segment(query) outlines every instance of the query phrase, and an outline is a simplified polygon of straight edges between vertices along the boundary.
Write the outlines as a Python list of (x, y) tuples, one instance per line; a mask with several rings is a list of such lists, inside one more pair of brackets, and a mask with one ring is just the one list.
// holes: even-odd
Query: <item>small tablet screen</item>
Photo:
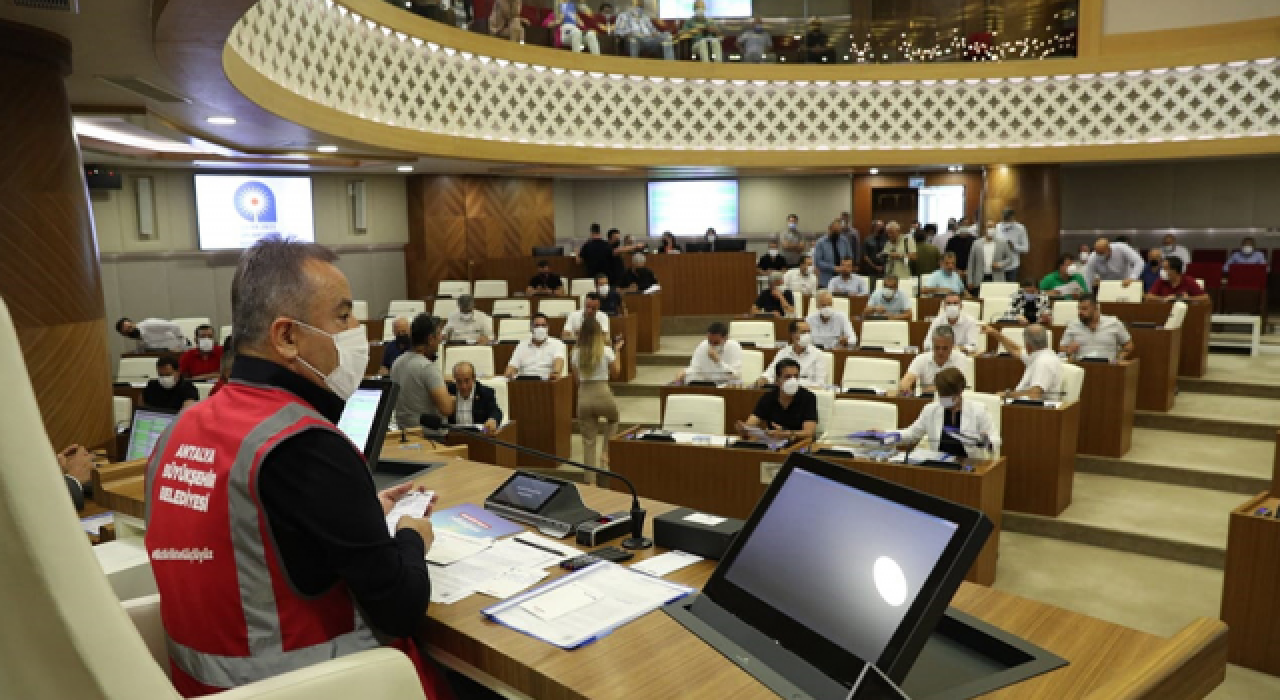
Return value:
[(522, 474), (517, 474), (510, 479), (495, 493), (489, 497), (491, 501), (516, 508), (531, 513), (537, 513), (562, 488), (562, 484), (552, 481), (545, 481)]

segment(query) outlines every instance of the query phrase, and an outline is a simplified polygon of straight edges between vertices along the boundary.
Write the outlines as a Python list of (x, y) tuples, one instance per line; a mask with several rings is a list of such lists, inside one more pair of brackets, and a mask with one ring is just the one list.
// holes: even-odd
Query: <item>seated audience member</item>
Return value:
[[(601, 311), (609, 315), (624, 315), (626, 310), (620, 294), (610, 283), (610, 278), (606, 275), (596, 275), (596, 292), (600, 300), (599, 306)], [(607, 331), (607, 324), (604, 329)]]
[(811, 329), (813, 341), (818, 347), (829, 349), (836, 347), (848, 348), (857, 346), (857, 336), (847, 315), (833, 308), (833, 297), (829, 291), (824, 290), (817, 293), (815, 300), (815, 310), (806, 319)]
[(1144, 291), (1149, 292), (1151, 288), (1161, 277), (1163, 269), (1163, 257), (1161, 249), (1157, 248), (1153, 248), (1148, 251), (1147, 258), (1147, 263), (1142, 272), (1141, 279)]
[(1147, 301), (1171, 301), (1195, 299), (1207, 297), (1206, 293), (1196, 281), (1188, 275), (1184, 274), (1182, 262), (1180, 258), (1175, 257), (1167, 259), (1165, 267), (1146, 295)]
[(834, 295), (849, 296), (864, 296), (870, 293), (865, 279), (852, 273), (854, 269), (852, 257), (845, 257), (840, 262), (837, 268), (837, 274), (832, 277), (827, 286), (827, 291)]
[(665, 254), (678, 254), (684, 251), (670, 231), (662, 233), (661, 241), (658, 252)]
[(802, 62), (809, 63), (834, 63), (836, 59), (834, 44), (834, 39), (829, 37), (822, 29), (821, 21), (816, 17), (809, 19), (808, 30), (802, 40), (800, 48), (800, 57)]
[(212, 380), (218, 377), (221, 367), (222, 348), (215, 343), (214, 336), (214, 330), (212, 326), (205, 324), (195, 329), (196, 346), (184, 352), (179, 358), (179, 368), (181, 376), (194, 380)]
[(538, 272), (530, 281), (525, 293), (530, 296), (545, 296), (550, 295), (561, 296), (565, 295), (565, 287), (561, 276), (551, 271), (550, 265), (547, 260), (540, 260), (537, 267)]
[(1265, 265), (1267, 261), (1264, 253), (1256, 249), (1254, 237), (1247, 237), (1242, 240), (1242, 244), (1239, 250), (1233, 251), (1224, 265), (1223, 270), (1224, 274), (1228, 273), (1231, 266), (1235, 264), (1252, 264)]
[(912, 396), (918, 388), (921, 394), (932, 394), (935, 390), (935, 380), (939, 372), (948, 368), (960, 368), (964, 355), (955, 346), (955, 336), (951, 326), (943, 325), (931, 330), (931, 351), (918, 354), (913, 360), (898, 385), (899, 393), (904, 396)]
[(566, 2), (557, 0), (555, 4), (555, 22), (558, 26), (560, 44), (569, 46), (571, 50), (576, 53), (582, 51), (584, 46), (594, 55), (600, 55), (600, 48), (598, 36), (594, 30), (584, 31), (584, 23), (575, 2)]
[(761, 292), (754, 302), (751, 310), (753, 314), (770, 314), (776, 317), (785, 317), (794, 315), (794, 297), (790, 290), (784, 289), (783, 284), (784, 275), (774, 270), (769, 277), (769, 287)]
[(935, 379), (935, 388), (938, 399), (925, 405), (916, 421), (909, 427), (893, 435), (902, 443), (912, 445), (926, 439), (935, 450), (961, 458), (984, 458), (998, 450), (1001, 444), (1001, 437), (984, 405), (977, 401), (966, 403), (963, 398), (966, 380), (962, 372), (954, 367), (939, 372)]
[(643, 253), (635, 253), (632, 258), (632, 267), (624, 273), (621, 283), (622, 291), (630, 293), (638, 292), (643, 293), (647, 292), (650, 288), (659, 286), (658, 280), (652, 270), (646, 266), (647, 258)]
[(968, 294), (963, 278), (956, 270), (956, 255), (952, 251), (942, 255), (939, 268), (933, 272), (925, 279), (921, 294), (925, 295)]
[(1164, 236), (1160, 250), (1164, 259), (1168, 259), (1174, 257), (1181, 258), (1184, 270), (1192, 262), (1191, 255), (1188, 249), (1184, 246), (1178, 244), (1175, 235), (1170, 233)]
[(395, 317), (392, 321), (393, 338), (383, 342), (383, 354), (379, 371), (379, 375), (384, 376), (389, 375), (391, 368), (396, 360), (404, 353), (410, 350), (412, 346), (410, 338), (410, 322), (408, 318), (402, 317)]
[(1033, 323), (1040, 323), (1047, 324), (1051, 323), (1052, 311), (1051, 302), (1047, 294), (1040, 291), (1033, 280), (1028, 279), (1022, 281), (1020, 289), (1014, 292), (1009, 309), (1009, 315), (1015, 319), (1018, 324), (1023, 326)]
[(762, 429), (772, 438), (789, 440), (811, 438), (815, 436), (818, 419), (817, 398), (813, 393), (804, 387), (800, 378), (801, 367), (793, 358), (779, 358), (770, 369), (776, 371), (777, 385), (762, 396), (745, 422), (739, 421), (736, 426), (741, 437), (749, 437), (748, 427)]
[(199, 401), (199, 395), (195, 385), (180, 376), (178, 361), (174, 357), (166, 355), (157, 359), (156, 365), (159, 376), (148, 381), (142, 393), (143, 404), (149, 407), (172, 410), (180, 410)]
[(1036, 399), (1055, 398), (1061, 390), (1062, 378), (1062, 361), (1050, 346), (1048, 330), (1044, 325), (1037, 323), (1024, 328), (1024, 337), (1025, 348), (1020, 347), (992, 326), (984, 325), (982, 330), (1013, 356), (1022, 360), (1026, 366), (1024, 373), (1016, 388), (1001, 393), (1006, 398), (1027, 398)]
[(741, 380), (742, 348), (738, 341), (728, 338), (729, 330), (728, 325), (717, 320), (708, 327), (706, 337), (695, 349), (688, 367), (680, 371), (675, 380), (678, 384), (687, 381), (718, 381)]
[(910, 320), (911, 316), (909, 301), (906, 295), (899, 292), (899, 281), (897, 276), (890, 274), (885, 277), (879, 289), (870, 296), (864, 311), (864, 318), (872, 316), (883, 316), (891, 320)]
[(1058, 267), (1040, 280), (1040, 289), (1047, 292), (1051, 298), (1070, 298), (1088, 293), (1091, 288), (1083, 276), (1079, 273), (1082, 266), (1078, 264), (1078, 257), (1069, 253), (1060, 256), (1058, 260)]
[(818, 276), (814, 273), (812, 255), (805, 254), (800, 260), (797, 266), (787, 271), (784, 275), (784, 287), (793, 294), (793, 298), (810, 297), (815, 295), (818, 290)]
[(610, 333), (610, 321), (607, 315), (602, 310), (601, 298), (598, 292), (589, 292), (585, 297), (583, 309), (571, 312), (566, 319), (561, 337), (566, 340), (574, 340), (580, 332), (583, 322), (588, 317), (595, 318), (606, 338)]
[(462, 341), (474, 344), (488, 344), (495, 336), (493, 320), (488, 314), (475, 308), (473, 295), (465, 294), (459, 297), (457, 301), (457, 310), (449, 314), (442, 332), (443, 340), (448, 341)]
[(514, 379), (518, 376), (537, 376), (545, 380), (555, 380), (563, 376), (567, 357), (566, 346), (562, 341), (549, 335), (549, 323), (547, 315), (540, 313), (535, 313), (531, 321), (531, 337), (521, 341), (513, 353), (506, 369), (505, 376), (509, 379)]
[(944, 325), (949, 326), (954, 334), (956, 347), (967, 354), (972, 356), (977, 350), (980, 334), (980, 328), (976, 320), (964, 313), (960, 296), (952, 293), (946, 297), (940, 312), (933, 320), (926, 338), (924, 350), (931, 351), (931, 343), (934, 329)]
[(693, 7), (693, 15), (685, 21), (681, 27), (678, 39), (689, 39), (692, 43), (692, 53), (695, 59), (705, 62), (722, 61), (722, 41), (719, 28), (715, 23), (706, 17), (706, 3), (702, 0), (695, 0)]
[(1134, 348), (1130, 334), (1124, 324), (1113, 316), (1105, 316), (1101, 314), (1099, 305), (1093, 296), (1085, 296), (1078, 301), (1078, 318), (1067, 325), (1059, 346), (1072, 360), (1084, 357), (1095, 357), (1113, 360), (1127, 360)]
[(464, 361), (454, 365), (452, 372), (454, 381), (448, 388), (449, 393), (455, 397), (455, 411), (448, 416), (448, 423), (455, 425), (480, 425), (486, 433), (495, 433), (503, 421), (503, 414), (497, 400), (496, 393), (492, 388), (478, 382), (474, 365)]
[(805, 320), (794, 320), (789, 324), (790, 344), (776, 352), (774, 360), (756, 381), (757, 387), (776, 382), (778, 362), (789, 359), (797, 363), (800, 369), (798, 377), (804, 386), (822, 387), (828, 384), (826, 358), (822, 351), (813, 346), (810, 328)]
[(616, 21), (616, 11), (611, 3), (606, 2), (601, 4), (595, 16), (596, 22), (600, 30), (610, 34), (613, 32)]
[(780, 271), (784, 271), (788, 268), (786, 262), (781, 252), (778, 241), (770, 241), (766, 252), (759, 257), (757, 263), (757, 269), (761, 272), (765, 273), (776, 270)]
[(402, 429), (422, 426), (421, 418), (424, 414), (435, 416), (443, 422), (445, 416), (453, 414), (455, 410), (455, 400), (448, 390), (438, 364), (429, 358), (436, 355), (442, 339), (442, 326), (439, 318), (423, 313), (416, 316), (410, 325), (411, 349), (400, 356), (392, 366), (390, 377), (400, 388), (395, 409), (395, 424)]
[(1099, 238), (1095, 243), (1094, 252), (1090, 255), (1083, 274), (1093, 290), (1097, 281), (1121, 280), (1124, 288), (1141, 279), (1144, 263), (1139, 253), (1127, 244), (1119, 241), (1112, 242), (1105, 238)]
[(514, 42), (523, 43), (525, 36), (525, 27), (529, 24), (528, 20), (522, 17), (523, 0), (495, 0), (489, 19), (489, 30), (492, 35), (507, 38)]
[(742, 53), (742, 63), (760, 63), (764, 62), (765, 55), (772, 50), (772, 36), (765, 30), (761, 18), (755, 17), (750, 26), (742, 32), (737, 41), (738, 48)]
[(673, 40), (669, 32), (658, 32), (644, 9), (644, 0), (632, 0), (632, 6), (617, 16), (617, 22), (613, 32), (620, 40), (625, 40), (632, 58), (638, 57), (643, 49), (661, 49), (664, 59), (669, 61), (674, 60)]
[(115, 329), (120, 335), (137, 341), (136, 352), (170, 351), (179, 352), (186, 350), (186, 343), (180, 326), (170, 321), (154, 318), (145, 319), (137, 323), (126, 317), (122, 317), (115, 323)]
[(222, 352), (220, 369), (218, 377), (210, 391), (209, 395), (212, 396), (224, 387), (230, 379), (235, 354), (233, 350), (234, 345), (232, 336), (228, 336), (221, 346)]
[(70, 496), (77, 511), (83, 510), (87, 499), (92, 496), (92, 476), (94, 468), (93, 454), (82, 446), (73, 444), (55, 455), (69, 492)]

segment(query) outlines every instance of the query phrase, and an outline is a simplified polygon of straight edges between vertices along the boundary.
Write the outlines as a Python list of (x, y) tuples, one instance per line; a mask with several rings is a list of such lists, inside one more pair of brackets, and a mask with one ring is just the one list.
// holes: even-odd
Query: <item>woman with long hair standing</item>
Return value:
[[(610, 374), (620, 372), (618, 355), (623, 343), (621, 337), (612, 345), (606, 343), (607, 339), (598, 322), (593, 316), (588, 316), (583, 322), (578, 338), (577, 345), (572, 352), (571, 365), (578, 378), (578, 419), (584, 447), (583, 460), (587, 464), (604, 467), (608, 467), (608, 444), (619, 423), (619, 412), (609, 385)], [(604, 438), (598, 460), (596, 454), (597, 437)], [(599, 421), (602, 417), (606, 421), (602, 434)]]

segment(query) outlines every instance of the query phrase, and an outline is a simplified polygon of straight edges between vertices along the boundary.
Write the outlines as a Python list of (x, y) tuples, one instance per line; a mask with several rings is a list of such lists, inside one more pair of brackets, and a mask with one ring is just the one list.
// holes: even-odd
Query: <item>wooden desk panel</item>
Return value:
[[(445, 440), (447, 445), (465, 446), (469, 460), (509, 468), (516, 468), (519, 464), (517, 452), (513, 449), (495, 445), (465, 431), (456, 431), (448, 434)], [(520, 445), (518, 421), (511, 420), (492, 436), (498, 440)]]
[(662, 324), (662, 299), (660, 294), (628, 294), (623, 297), (629, 312), (637, 317), (637, 334), (635, 338), (635, 348), (637, 352), (646, 353), (660, 352), (661, 346)]
[[(573, 379), (567, 376), (554, 381), (513, 381), (508, 384), (508, 400), (513, 420), (520, 421), (521, 445), (569, 459), (571, 452), (570, 443), (574, 421), (573, 406), (575, 393)], [(528, 466), (554, 467), (558, 464), (550, 460), (525, 456), (520, 458), (520, 463)]]
[(1271, 493), (1261, 493), (1230, 512), (1230, 516), (1220, 618), (1230, 627), (1228, 658), (1229, 662), (1274, 675), (1280, 675), (1280, 588), (1276, 584), (1280, 571), (1280, 559), (1275, 555), (1280, 549), (1280, 519), (1255, 514), (1259, 508), (1265, 507), (1274, 512), (1280, 503)]
[(661, 292), (663, 313), (669, 315), (729, 315), (746, 312), (757, 295), (756, 278), (756, 254), (748, 252), (730, 253), (703, 253), (672, 255), (648, 255), (646, 264), (654, 273), (662, 288)]
[(1136, 359), (1126, 362), (1111, 364), (1087, 362), (1077, 364), (1086, 371), (1081, 397), (1081, 414), (1077, 452), (1085, 454), (1122, 458), (1130, 449), (1140, 364)]
[(1135, 349), (1130, 358), (1142, 361), (1138, 382), (1136, 409), (1166, 412), (1173, 408), (1176, 398), (1177, 382), (1182, 336), (1182, 329), (1167, 330), (1160, 328), (1137, 328), (1129, 327)]
[(1020, 359), (1007, 355), (980, 354), (974, 357), (975, 373), (975, 390), (984, 393), (996, 393), (1016, 387), (1020, 381), (1026, 367)]
[[(1183, 323), (1181, 342), (1179, 346), (1178, 376), (1201, 377), (1207, 372), (1208, 351), (1211, 305), (1207, 302), (1188, 303), (1188, 311)], [(1172, 306), (1166, 302), (1146, 302), (1138, 303), (1106, 302), (1101, 305), (1102, 313), (1115, 316), (1126, 323), (1137, 322), (1155, 323), (1162, 327), (1167, 320)]]
[(1002, 454), (1009, 463), (1005, 489), (1004, 508), (1011, 510), (1049, 516), (1059, 516), (1072, 501), (1075, 459), (1079, 437), (1081, 406), (1077, 401), (1056, 409), (1044, 407), (1007, 404), (1002, 407)]

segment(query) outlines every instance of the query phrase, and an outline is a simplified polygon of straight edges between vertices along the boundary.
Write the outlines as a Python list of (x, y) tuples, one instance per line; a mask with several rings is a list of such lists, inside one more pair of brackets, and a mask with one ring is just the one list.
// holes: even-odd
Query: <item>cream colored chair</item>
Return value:
[(1061, 390), (1063, 394), (1061, 401), (1065, 402), (1079, 402), (1086, 371), (1081, 367), (1077, 365), (1064, 362), (1062, 366), (1062, 383)]
[(411, 319), (418, 314), (426, 312), (426, 305), (425, 301), (419, 300), (393, 300), (389, 304), (387, 316), (404, 317)]
[(695, 394), (670, 394), (667, 398), (663, 413), (663, 429), (679, 432), (689, 432), (701, 434), (718, 435), (724, 434), (725, 424), (725, 406), (723, 397)]
[(1001, 320), (1009, 311), (1011, 307), (1011, 298), (996, 297), (983, 300), (983, 315), (980, 320), (990, 323)]
[(132, 401), (129, 397), (113, 396), (113, 419), (116, 431), (117, 432), (127, 429), (131, 426), (132, 416), (134, 406)]
[(1014, 281), (1012, 282), (984, 282), (980, 284), (978, 297), (984, 300), (991, 299), (1009, 299), (1019, 288), (1019, 282)]
[(835, 360), (834, 353), (829, 351), (822, 351), (826, 368), (826, 375), (824, 381), (824, 386), (835, 386)]
[(450, 298), (437, 298), (434, 302), (432, 310), (432, 315), (446, 321), (450, 315), (458, 311), (458, 303), (456, 299)]
[[(914, 276), (899, 279), (898, 291), (909, 297), (916, 297), (918, 290), (918, 278)], [(875, 279), (874, 284), (868, 285), (867, 289), (874, 291), (880, 288), (883, 284), (883, 279)], [(867, 279), (865, 276), (857, 275), (866, 283)]]
[(1060, 300), (1052, 302), (1052, 317), (1051, 321), (1052, 325), (1065, 326), (1078, 319), (1078, 302), (1073, 300)]
[(976, 386), (976, 373), (975, 362), (973, 358), (967, 355), (962, 355), (957, 361), (958, 367), (966, 379), (966, 385), (970, 387)]
[(1170, 330), (1181, 328), (1184, 322), (1188, 309), (1187, 303), (1182, 301), (1178, 301), (1172, 304), (1171, 311), (1164, 328)]
[(907, 321), (876, 320), (863, 322), (860, 340), (862, 346), (883, 347), (906, 347), (909, 343), (909, 326)]
[(152, 357), (132, 357), (119, 359), (116, 380), (120, 382), (144, 382), (150, 379), (158, 377), (158, 372), (156, 366), (156, 359)]
[(850, 313), (850, 303), (848, 298), (844, 297), (833, 297), (832, 302), (832, 306), (833, 310), (838, 311), (844, 314), (847, 318)]
[(744, 383), (751, 383), (757, 380), (763, 373), (764, 369), (763, 352), (758, 350), (744, 349), (742, 353), (741, 378)]
[(471, 282), (464, 280), (443, 280), (439, 282), (437, 290), (437, 296), (445, 296), (456, 297), (472, 293)]
[[(991, 419), (993, 428), (997, 434), (1002, 435), (1002, 419), (1003, 399), (997, 395), (967, 390), (963, 393), (964, 402), (983, 403)], [(1000, 450), (994, 450), (991, 455), (992, 459), (999, 458)]]
[(582, 298), (585, 294), (596, 291), (595, 279), (585, 278), (570, 279), (569, 295), (576, 298)]
[(446, 379), (451, 379), (453, 366), (463, 361), (470, 362), (475, 368), (477, 378), (485, 378), (495, 376), (495, 363), (493, 349), (489, 346), (445, 346), (443, 356), (443, 372)]
[(206, 317), (188, 317), (184, 318), (175, 318), (170, 321), (179, 326), (182, 332), (184, 340), (187, 342), (188, 346), (193, 346), (195, 342), (195, 332), (197, 328), (203, 325), (212, 325), (210, 319)]
[(504, 421), (508, 421), (512, 420), (509, 405), (509, 399), (508, 380), (504, 377), (499, 376), (477, 380), (478, 382), (487, 386), (494, 390), (497, 403), (503, 414)]
[(1121, 280), (1102, 280), (1099, 284), (1097, 292), (1097, 301), (1102, 302), (1141, 302), (1143, 295), (1143, 287), (1140, 280), (1136, 280), (1126, 289)]
[(806, 308), (813, 305), (814, 301), (806, 301), (806, 297), (800, 296), (795, 299), (795, 303), (793, 307), (793, 312), (790, 318), (796, 318), (801, 319), (806, 318)]
[(359, 321), (367, 321), (369, 318), (368, 302), (364, 300), (352, 300), (352, 315)]
[(741, 343), (753, 343), (758, 347), (772, 347), (775, 343), (775, 327), (773, 321), (730, 321), (729, 326), (729, 337), (737, 340)]
[(506, 280), (477, 280), (475, 283), (473, 296), (478, 299), (485, 298), (499, 299), (509, 296), (508, 283)]
[(513, 318), (511, 319), (499, 319), (498, 326), (498, 341), (505, 341), (514, 340), (517, 341), (522, 341), (531, 337), (530, 320), (521, 318)]
[(961, 302), (962, 314), (979, 321), (983, 320), (983, 305), (982, 301), (964, 300)]
[(212, 391), (214, 384), (212, 381), (198, 381), (193, 383), (197, 390), (199, 400), (203, 401), (209, 397)]
[(888, 402), (870, 401), (843, 398), (834, 401), (832, 418), (826, 433), (832, 437), (845, 437), (854, 433), (869, 430), (893, 431), (898, 430), (898, 409), (896, 405)]
[(512, 318), (526, 319), (531, 318), (531, 305), (529, 300), (525, 299), (499, 299), (494, 301), (492, 314), (495, 316), (500, 315), (506, 315)]
[(566, 317), (578, 308), (578, 302), (574, 299), (544, 299), (539, 302), (538, 310), (549, 318)]
[(383, 327), (383, 333), (382, 342), (394, 340), (394, 336), (393, 323), (396, 318), (403, 318), (412, 323), (414, 315), (410, 314), (402, 314), (395, 316), (389, 316), (384, 318)]
[(908, 307), (910, 315), (910, 320), (914, 321), (918, 320), (918, 305), (916, 297), (910, 297), (908, 300)]
[(830, 389), (811, 389), (816, 398), (818, 418), (815, 434), (815, 438), (820, 438), (825, 435), (828, 427), (833, 419), (833, 415), (836, 392)]
[(841, 385), (842, 389), (858, 388), (891, 391), (895, 389), (900, 376), (901, 365), (898, 361), (891, 359), (848, 356), (845, 362)]
[[(68, 507), (68, 494), (45, 430), (7, 307), (0, 300), (0, 394), (6, 398), (0, 417), (0, 525), (0, 540), (0, 587), (6, 598), (0, 633), (0, 648), (7, 650), (0, 664), (0, 698), (43, 699), (47, 698), (180, 700), (166, 673), (169, 666), (157, 595), (120, 604), (96, 558), (73, 509)], [(219, 700), (330, 700), (368, 698), (419, 700), (424, 697), (415, 668), (402, 652), (387, 648), (358, 653), (221, 693)]]
[(226, 339), (232, 335), (233, 329), (233, 325), (224, 325), (220, 327), (218, 336), (216, 342), (220, 344), (225, 343)]

